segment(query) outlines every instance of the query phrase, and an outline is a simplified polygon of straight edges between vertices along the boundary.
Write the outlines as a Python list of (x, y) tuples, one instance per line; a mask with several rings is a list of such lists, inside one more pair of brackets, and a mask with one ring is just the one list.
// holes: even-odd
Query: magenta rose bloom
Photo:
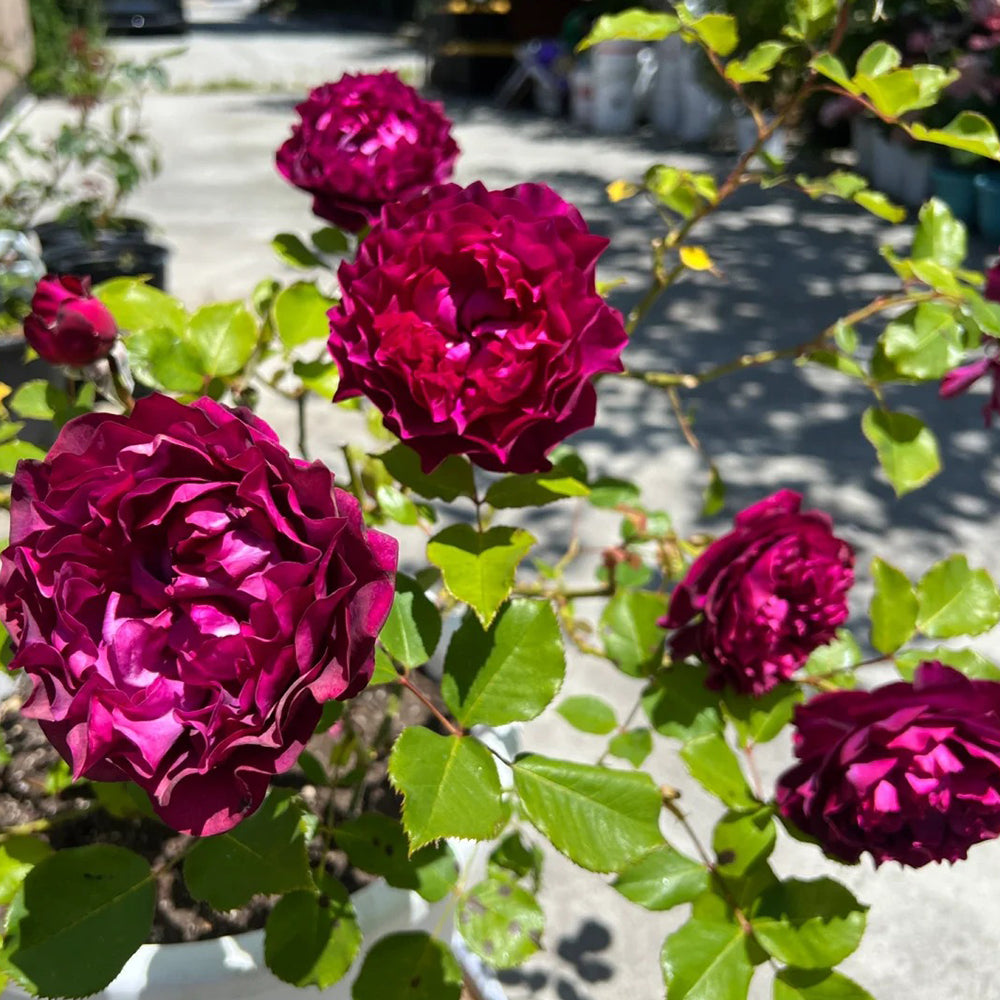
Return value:
[(459, 149), (451, 134), (451, 123), (438, 103), (429, 102), (389, 71), (376, 74), (344, 75), (339, 81), (316, 87), (296, 109), (302, 121), (293, 126), (292, 136), (277, 150), (277, 169), (289, 182), (313, 195), (313, 213), (352, 233), (376, 221), (383, 204), (415, 195), (450, 178)]
[(353, 696), (371, 680), (375, 639), (392, 603), (396, 542), (365, 527), (355, 498), (335, 487), (329, 469), (291, 458), (268, 426), (246, 410), (231, 410), (205, 398), (188, 406), (156, 394), (138, 402), (131, 417), (92, 412), (67, 423), (45, 461), (21, 461), (12, 486), (10, 546), (0, 555), (0, 613), (17, 649), (11, 667), (26, 670), (34, 686), (23, 713), (38, 720), (45, 734), (78, 776), (110, 781), (133, 780), (147, 792), (159, 817), (180, 832), (207, 835), (228, 830), (260, 806), (272, 775), (291, 768), (320, 719), (323, 702)]
[(736, 517), (734, 529), (711, 544), (695, 562), (672, 594), (668, 613), (660, 622), (661, 627), (677, 630), (669, 641), (674, 659), (696, 656), (710, 668), (707, 684), (716, 690), (729, 685), (739, 692), (759, 696), (793, 675), (816, 648), (829, 642), (848, 615), (847, 594), (853, 583), (853, 552), (848, 544), (833, 535), (830, 517), (818, 511), (800, 511), (802, 496), (784, 489), (744, 510)]
[(112, 316), (101, 301), (90, 295), (90, 278), (70, 275), (47, 275), (39, 281), (31, 303), (31, 312), (23, 324), (25, 336), (30, 346), (44, 359), (54, 364), (82, 367), (108, 356), (119, 331)]
[(913, 868), (935, 861), (964, 859), (971, 845), (1000, 836), (1000, 682), (970, 679), (938, 662), (920, 664), (913, 683), (896, 682), (871, 691), (852, 690), (821, 694), (795, 710), (795, 753), (800, 762), (780, 777), (775, 797), (782, 816), (819, 842), (829, 856), (853, 864), (868, 850), (877, 865), (892, 859)]
[(452, 454), (465, 454), (484, 469), (522, 473), (548, 470), (547, 451), (571, 434), (592, 425), (597, 411), (593, 375), (622, 370), (620, 356), (627, 339), (620, 314), (605, 304), (595, 289), (596, 260), (610, 242), (589, 232), (579, 212), (544, 184), (528, 184), (494, 192), (477, 183), (467, 188), (446, 184), (406, 203), (385, 206), (381, 221), (363, 241), (356, 261), (340, 265), (341, 305), (332, 310), (329, 348), (341, 371), (337, 400), (364, 394), (383, 412), (385, 425), (419, 453), (427, 471)]

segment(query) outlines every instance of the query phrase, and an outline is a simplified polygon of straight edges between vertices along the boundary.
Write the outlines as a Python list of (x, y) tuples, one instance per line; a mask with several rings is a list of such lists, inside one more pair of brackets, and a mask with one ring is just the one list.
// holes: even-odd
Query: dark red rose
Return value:
[(339, 81), (316, 87), (296, 109), (301, 119), (275, 156), (278, 170), (292, 184), (314, 195), (313, 213), (346, 230), (357, 232), (376, 221), (383, 204), (415, 195), (450, 177), (459, 149), (451, 135), (451, 123), (438, 104), (427, 100), (389, 71), (376, 74), (344, 75)]
[(841, 691), (819, 695), (795, 711), (795, 753), (800, 762), (780, 777), (775, 795), (782, 816), (818, 841), (829, 856), (854, 864), (866, 850), (878, 865), (890, 859), (914, 868), (936, 861), (964, 859), (971, 845), (1000, 836), (1000, 682), (970, 679), (936, 661), (920, 665), (913, 683), (896, 682), (871, 691)]
[(678, 629), (669, 641), (674, 659), (696, 656), (710, 668), (708, 685), (717, 689), (727, 685), (745, 694), (762, 695), (801, 667), (814, 649), (831, 641), (848, 615), (847, 594), (853, 583), (853, 553), (849, 545), (833, 535), (831, 521), (825, 513), (800, 510), (802, 497), (785, 489), (744, 510), (736, 517), (734, 529), (711, 544), (694, 563), (673, 593), (667, 615), (659, 622), (663, 628)]
[(364, 528), (358, 503), (335, 486), (329, 469), (290, 458), (268, 426), (246, 410), (231, 410), (205, 398), (189, 406), (156, 394), (138, 402), (131, 417), (94, 412), (68, 422), (45, 460), (20, 462), (12, 485), (11, 544), (0, 556), (0, 614), (17, 648), (11, 668), (25, 670), (34, 686), (23, 713), (35, 719), (77, 776), (109, 781), (132, 780), (148, 792), (158, 815), (175, 830), (202, 835), (227, 831), (261, 804), (272, 775), (291, 768), (319, 721), (323, 702), (357, 694), (371, 678), (375, 638), (392, 605), (395, 540)]
[(118, 333), (114, 319), (103, 303), (90, 294), (90, 278), (70, 275), (47, 275), (39, 281), (31, 303), (31, 312), (24, 322), (24, 334), (30, 346), (44, 359), (54, 364), (82, 367), (108, 356)]
[(627, 339), (620, 315), (603, 302), (595, 287), (596, 262), (609, 240), (590, 234), (578, 211), (543, 184), (525, 184), (503, 191), (490, 191), (477, 182), (468, 188), (445, 184), (409, 202), (386, 206), (380, 222), (363, 241), (356, 262), (341, 264), (342, 303), (331, 311), (330, 350), (342, 374), (337, 400), (364, 394), (382, 411), (386, 426), (418, 452), (428, 471), (451, 454), (467, 454), (474, 463), (491, 470), (525, 473), (549, 469), (546, 452), (574, 432), (593, 425), (596, 412), (595, 374), (622, 371), (620, 356)]

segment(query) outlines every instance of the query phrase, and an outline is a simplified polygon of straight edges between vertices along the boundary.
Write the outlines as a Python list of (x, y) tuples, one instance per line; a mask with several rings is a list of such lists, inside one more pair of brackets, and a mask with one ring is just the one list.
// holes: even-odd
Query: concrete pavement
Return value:
[[(308, 87), (349, 70), (387, 65), (418, 70), (421, 58), (394, 39), (368, 33), (274, 31), (212, 23), (195, 25), (174, 68), (174, 80), (186, 90), (212, 90), (225, 79), (253, 81), (254, 90), (156, 95), (148, 103), (148, 122), (164, 151), (164, 173), (137, 195), (130, 209), (153, 220), (172, 251), (170, 289), (189, 305), (246, 295), (261, 277), (292, 274), (274, 259), (267, 242), (279, 230), (305, 233), (316, 227), (306, 196), (286, 185), (272, 168), (273, 153), (295, 120), (292, 107)], [(857, 550), (860, 578), (853, 610), (861, 616), (867, 603), (867, 565), (875, 552), (914, 575), (956, 548), (1000, 575), (1000, 523), (994, 515), (999, 478), (995, 434), (983, 430), (977, 395), (941, 403), (930, 386), (890, 391), (893, 406), (913, 407), (940, 436), (947, 471), (925, 489), (897, 501), (879, 473), (858, 425), (866, 396), (851, 383), (826, 371), (785, 366), (743, 372), (690, 394), (698, 434), (730, 487), (725, 516), (782, 485), (805, 491), (809, 504), (826, 509)], [(679, 286), (627, 350), (629, 367), (690, 370), (692, 366), (804, 340), (893, 282), (876, 251), (883, 227), (864, 213), (773, 190), (765, 196), (749, 193), (718, 214), (701, 234), (724, 277), (702, 275)], [(773, 863), (782, 875), (835, 870), (872, 908), (865, 943), (844, 967), (879, 1000), (1000, 999), (1000, 905), (991, 889), (1000, 873), (1000, 842), (978, 846), (966, 864), (911, 873), (833, 866), (812, 849), (783, 838)], [(525, 113), (500, 114), (480, 104), (448, 102), (462, 150), (456, 180), (506, 186), (525, 180), (545, 180), (578, 205), (595, 229), (613, 237), (601, 277), (627, 279), (614, 301), (625, 310), (641, 291), (653, 215), (636, 203), (608, 205), (603, 186), (663, 161), (701, 169), (721, 168), (723, 161), (667, 148), (651, 135), (610, 141)], [(684, 921), (686, 909), (657, 916), (635, 908), (594, 877), (551, 855), (542, 896), (548, 918), (547, 951), (504, 979), (511, 1000), (650, 1000), (663, 994), (658, 955), (664, 935)], [(630, 382), (604, 380), (598, 425), (573, 440), (595, 472), (637, 478), (649, 506), (669, 510), (681, 531), (722, 526), (698, 520), (705, 469), (683, 442), (664, 395)], [(573, 731), (553, 710), (525, 729), (526, 746), (545, 753), (595, 761), (604, 744)], [(639, 686), (600, 662), (576, 657), (563, 694), (600, 689), (622, 715), (634, 704)], [(707, 836), (719, 812), (687, 777), (673, 747), (660, 746), (652, 764), (657, 779), (678, 787), (696, 830)], [(338, 411), (312, 407), (315, 454), (339, 470), (339, 445), (361, 430)], [(616, 518), (587, 510), (579, 525), (589, 563), (616, 536)], [(570, 537), (572, 509), (542, 511), (535, 521), (550, 554), (561, 551)], [(294, 415), (280, 400), (268, 398), (261, 410), (288, 443), (294, 441)], [(762, 748), (760, 764), (765, 785), (789, 762), (785, 744)], [(175, 44), (131, 37), (117, 44), (133, 55)], [(62, 112), (45, 103), (31, 117), (39, 129)], [(770, 996), (767, 969), (760, 970), (752, 995), (757, 1000)], [(681, 829), (667, 830), (675, 845), (690, 852)], [(980, 647), (1000, 656), (1000, 644), (991, 636)], [(419, 559), (419, 543), (407, 543), (405, 558)]]

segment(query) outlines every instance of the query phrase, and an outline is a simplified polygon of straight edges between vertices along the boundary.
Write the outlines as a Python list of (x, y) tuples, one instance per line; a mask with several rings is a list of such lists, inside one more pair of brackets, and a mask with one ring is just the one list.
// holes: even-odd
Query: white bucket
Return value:
[(650, 108), (650, 119), (655, 130), (661, 134), (674, 135), (679, 129), (681, 118), (681, 95), (683, 60), (685, 44), (680, 37), (675, 35), (661, 40), (656, 47), (656, 76), (653, 84)]
[(629, 132), (635, 127), (637, 108), (635, 92), (638, 70), (637, 55), (640, 47), (639, 43), (627, 41), (607, 41), (594, 46), (592, 59), (593, 89), (592, 125), (595, 130), (602, 133), (617, 134)]

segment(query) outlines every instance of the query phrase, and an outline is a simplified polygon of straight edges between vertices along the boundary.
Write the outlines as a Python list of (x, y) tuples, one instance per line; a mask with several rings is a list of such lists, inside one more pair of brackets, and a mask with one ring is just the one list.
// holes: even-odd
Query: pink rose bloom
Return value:
[(330, 312), (330, 350), (342, 375), (336, 400), (363, 394), (381, 410), (387, 427), (418, 452), (427, 471), (452, 454), (465, 454), (484, 469), (522, 473), (548, 470), (547, 451), (571, 434), (593, 424), (596, 412), (595, 374), (622, 371), (620, 356), (627, 339), (620, 314), (606, 305), (595, 289), (596, 261), (610, 241), (590, 233), (578, 211), (544, 184), (525, 184), (503, 191), (489, 191), (479, 182), (467, 188), (446, 184), (408, 202), (385, 206), (380, 222), (361, 244), (356, 262), (340, 265), (341, 304)]
[(935, 861), (964, 859), (971, 845), (1000, 836), (1000, 682), (970, 679), (936, 661), (920, 665), (913, 683), (896, 682), (871, 691), (853, 690), (821, 694), (795, 710), (795, 752), (799, 763), (779, 777), (775, 798), (782, 816), (816, 840), (829, 856), (853, 865), (867, 850), (877, 865), (890, 860), (914, 868)]
[(330, 470), (289, 457), (270, 428), (247, 410), (231, 410), (205, 398), (189, 406), (155, 394), (138, 402), (132, 416), (90, 413), (67, 423), (45, 461), (21, 461), (12, 486), (10, 546), (0, 555), (0, 615), (17, 649), (11, 667), (28, 673), (34, 688), (24, 707), (79, 778), (135, 782), (147, 792), (160, 819), (181, 832), (207, 836), (229, 830), (261, 805), (272, 776), (291, 767), (319, 722), (324, 701), (355, 696), (371, 680), (375, 639), (392, 603), (397, 543), (365, 527), (353, 496), (334, 487)]
[(459, 148), (451, 136), (451, 123), (438, 103), (429, 102), (389, 71), (376, 74), (344, 75), (339, 81), (316, 87), (296, 109), (301, 119), (275, 156), (278, 170), (289, 182), (313, 195), (313, 213), (348, 231), (357, 232), (376, 221), (384, 204), (416, 195), (450, 177)]
[(38, 282), (31, 304), (31, 312), (23, 324), (25, 337), (32, 348), (44, 359), (53, 364), (82, 367), (108, 356), (118, 333), (114, 319), (103, 303), (90, 294), (90, 278), (70, 275), (47, 275)]
[(693, 564), (672, 595), (668, 612), (659, 625), (676, 631), (670, 640), (671, 655), (677, 660), (694, 655), (710, 668), (707, 685), (718, 690), (727, 685), (739, 692), (759, 696), (792, 676), (816, 648), (830, 642), (848, 616), (847, 595), (853, 583), (853, 552), (848, 544), (833, 535), (830, 517), (818, 511), (800, 511), (802, 496), (784, 489), (742, 511), (736, 518), (734, 529), (711, 544)]

